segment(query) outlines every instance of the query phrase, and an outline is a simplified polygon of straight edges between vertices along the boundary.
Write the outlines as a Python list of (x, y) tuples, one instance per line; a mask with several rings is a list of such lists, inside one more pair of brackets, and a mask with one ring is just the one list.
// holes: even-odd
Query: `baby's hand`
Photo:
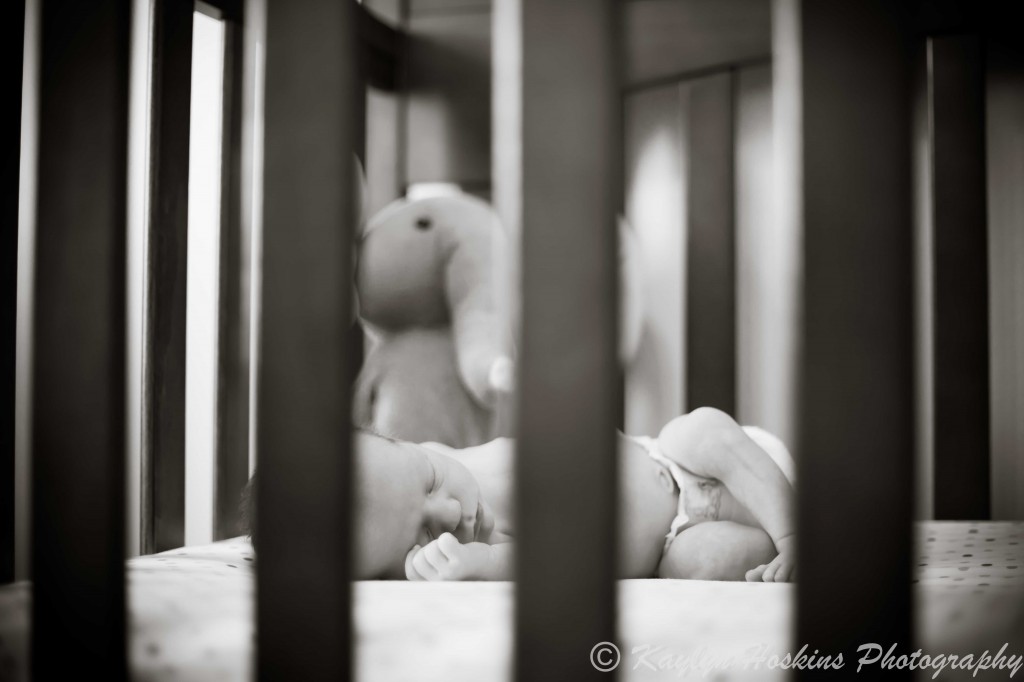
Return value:
[(484, 543), (474, 542), (462, 544), (450, 533), (446, 532), (425, 546), (416, 546), (408, 553), (405, 563), (406, 579), (423, 581), (469, 580), (484, 579), (485, 570), (491, 559), (491, 546)]
[(775, 546), (779, 553), (772, 562), (766, 565), (761, 565), (747, 572), (744, 579), (749, 582), (786, 582), (792, 580), (795, 576), (795, 561), (796, 557), (795, 546), (795, 535), (791, 534), (777, 541)]

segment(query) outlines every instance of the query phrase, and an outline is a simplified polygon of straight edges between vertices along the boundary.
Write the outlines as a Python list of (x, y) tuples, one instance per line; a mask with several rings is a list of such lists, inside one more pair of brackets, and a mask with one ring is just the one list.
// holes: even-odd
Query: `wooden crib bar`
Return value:
[(870, 642), (899, 643), (901, 650), (913, 650), (911, 619), (911, 528), (913, 455), (911, 194), (910, 189), (909, 41), (897, 5), (880, 0), (851, 3), (775, 1), (777, 120), (784, 158), (796, 167), (784, 179), (795, 192), (785, 196), (789, 228), (802, 233), (804, 273), (799, 368), (799, 554), (796, 643), (829, 652), (842, 652), (848, 662), (860, 644)]
[(10, 121), (0, 141), (0, 222), (0, 319), (0, 405), (10, 406), (0, 411), (0, 585), (13, 581), (15, 574), (16, 515), (15, 510), (15, 448), (16, 358), (18, 279), (18, 247), (22, 104), (23, 60), (25, 41), (25, 0), (4, 3), (0, 20), (5, 68), (0, 76), (0, 91), (6, 93), (3, 102), (3, 119)]
[(157, 0), (153, 7), (153, 51), (150, 153), (150, 185), (145, 306), (145, 341), (143, 355), (144, 391), (142, 446), (141, 527), (141, 551), (146, 554), (181, 547), (185, 542), (185, 413), (187, 252), (188, 230), (189, 149), (191, 106), (193, 0)]
[(496, 20), (495, 31), (514, 31), (507, 38), (522, 49), (519, 99), (512, 104), (521, 115), (521, 126), (495, 132), (498, 136), (513, 135), (521, 141), (522, 327), (517, 468), (518, 531), (514, 678), (523, 681), (609, 679), (592, 666), (588, 657), (595, 644), (615, 639), (616, 442), (614, 428), (619, 421), (619, 375), (617, 367), (617, 238), (615, 214), (619, 204), (618, 156), (620, 143), (616, 42), (616, 3), (612, 0), (514, 0), (510, 25)]
[(125, 552), (125, 280), (126, 186), (130, 0), (106, 0), (84, 3), (73, 0), (48, 0), (42, 4), (39, 121), (39, 150), (32, 439), (33, 444), (32, 529), (33, 624), (32, 663), (34, 679), (61, 679), (69, 662), (100, 679), (118, 680), (126, 677), (124, 556)]
[(348, 680), (351, 672), (349, 511), (351, 495), (350, 346), (353, 223), (355, 218), (352, 174), (356, 89), (354, 1), (271, 0), (267, 3), (263, 271), (257, 406), (258, 510), (260, 559), (257, 572), (257, 673), (260, 680)]
[(225, 24), (224, 153), (222, 159), (222, 207), (220, 253), (216, 446), (214, 518), (214, 540), (238, 536), (240, 519), (239, 498), (249, 476), (250, 341), (251, 327), (250, 295), (252, 284), (251, 241), (252, 223), (245, 218), (243, 191), (244, 80), (245, 36), (241, 1), (230, 0), (220, 4)]
[(933, 404), (934, 515), (936, 519), (990, 519), (989, 469), (990, 417), (989, 411), (988, 242), (986, 224), (985, 141), (985, 79), (981, 41), (977, 35), (933, 36), (927, 39), (927, 104), (931, 150), (928, 176), (932, 239), (930, 252), (933, 293), (931, 309)]

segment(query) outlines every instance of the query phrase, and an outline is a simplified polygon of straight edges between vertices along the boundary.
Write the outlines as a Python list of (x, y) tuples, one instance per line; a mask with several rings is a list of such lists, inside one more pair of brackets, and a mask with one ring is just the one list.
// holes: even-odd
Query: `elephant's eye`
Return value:
[(422, 217), (417, 219), (416, 223), (416, 227), (421, 230), (427, 230), (432, 226), (432, 221), (427, 217)]

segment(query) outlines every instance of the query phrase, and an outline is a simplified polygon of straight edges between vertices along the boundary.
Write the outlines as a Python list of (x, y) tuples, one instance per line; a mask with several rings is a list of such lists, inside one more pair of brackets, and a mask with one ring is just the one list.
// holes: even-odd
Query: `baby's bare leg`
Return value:
[(774, 545), (768, 534), (761, 529), (728, 521), (709, 521), (694, 526), (685, 530), (674, 539), (660, 562), (657, 576), (664, 578), (743, 581), (747, 571), (772, 560), (776, 553)]

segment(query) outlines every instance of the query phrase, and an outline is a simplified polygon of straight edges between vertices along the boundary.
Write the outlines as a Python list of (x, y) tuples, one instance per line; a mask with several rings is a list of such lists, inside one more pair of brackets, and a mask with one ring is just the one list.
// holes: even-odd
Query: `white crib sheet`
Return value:
[[(251, 678), (253, 558), (249, 543), (238, 538), (206, 546), (178, 550), (128, 561), (131, 666), (136, 680), (243, 680)], [(511, 583), (453, 583), (359, 582), (354, 593), (358, 679), (369, 682), (402, 679), (433, 680), (500, 680), (509, 678), (514, 587)], [(679, 679), (674, 671), (651, 670), (646, 664), (674, 664), (695, 653), (718, 655), (760, 649), (781, 654), (796, 650), (790, 636), (793, 585), (654, 580), (621, 581), (619, 592), (620, 649), (623, 655), (620, 680)], [(918, 583), (920, 644), (930, 651), (963, 654), (998, 649), (1009, 632), (1024, 633), (1024, 523), (980, 523), (946, 522), (919, 525)], [(0, 679), (25, 679), (30, 586), (23, 582), (0, 588)], [(784, 672), (733, 667), (711, 673), (707, 679), (728, 680), (785, 679)], [(968, 679), (971, 673), (945, 670), (939, 680)], [(1012, 643), (1009, 652), (1024, 654), (1024, 638)]]

